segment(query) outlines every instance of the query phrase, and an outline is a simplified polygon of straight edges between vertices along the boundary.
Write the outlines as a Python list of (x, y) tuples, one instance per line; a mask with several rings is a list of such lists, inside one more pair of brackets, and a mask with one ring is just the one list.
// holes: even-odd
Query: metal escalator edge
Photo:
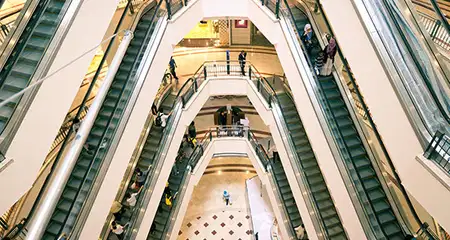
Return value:
[[(140, 79), (132, 86), (130, 86), (121, 90), (123, 90), (130, 92), (127, 94), (131, 94), (127, 101), (126, 100), (124, 104), (128, 105), (133, 104), (136, 100), (142, 85), (145, 78), (141, 76), (141, 72), (146, 70), (148, 68), (146, 68), (141, 65), (150, 64), (153, 59), (154, 58), (148, 58), (152, 53), (153, 48), (158, 46), (157, 45), (159, 44), (154, 44), (152, 43), (158, 41), (154, 34), (147, 36), (150, 40), (149, 47), (145, 51), (145, 53), (141, 55), (145, 61), (138, 65), (136, 65), (136, 68), (138, 68), (137, 72), (138, 72), (134, 77)], [(165, 28), (162, 24), (164, 17), (163, 17), (158, 20), (158, 22), (155, 22), (154, 28), (155, 32), (160, 32), (162, 28), (164, 30)], [(122, 132), (125, 126), (126, 120), (122, 120), (121, 122), (120, 120), (120, 126), (117, 127), (120, 128), (113, 131), (115, 132)], [(71, 229), (75, 229), (76, 227), (75, 225), (82, 225), (84, 221), (79, 221), (79, 218), (76, 218), (74, 224), (74, 228)], [(115, 134), (111, 133), (113, 137), (113, 144), (117, 144), (118, 139), (117, 136), (121, 134)], [(132, 106), (131, 108), (126, 108), (123, 113), (124, 116), (129, 116), (131, 109), (132, 111)], [(91, 193), (87, 195), (89, 195), (89, 199), (95, 198), (95, 193)], [(86, 202), (90, 200), (84, 201), (83, 201), (80, 211), (85, 207)], [(113, 154), (108, 151), (107, 158), (111, 158)], [(83, 148), (82, 145), (77, 145), (77, 148)], [(120, 78), (120, 76), (116, 76), (116, 78)], [(113, 82), (112, 87), (114, 87), (115, 86)], [(92, 200), (88, 203), (92, 204)], [(97, 172), (96, 174), (93, 175), (97, 175)], [(113, 94), (115, 93), (110, 93)], [(118, 126), (114, 127), (115, 128)], [(92, 182), (91, 185), (92, 186)]]
[[(14, 56), (17, 47), (21, 48), (19, 44), (23, 44), (24, 49), (28, 45), (32, 46), (32, 39), (30, 38), (32, 34), (38, 34), (33, 30), (27, 33), (28, 24), (37, 21), (37, 24), (54, 24), (56, 28), (54, 34), (52, 34), (44, 53), (39, 59), (37, 65), (29, 77), (27, 85), (34, 83), (46, 75), (55, 57), (59, 47), (72, 22), (72, 20), (81, 6), (82, 0), (71, 0), (64, 3), (59, 14), (64, 16), (58, 16), (60, 22), (53, 22), (47, 19), (49, 23), (45, 23), (39, 19), (33, 20), (35, 10), (40, 12), (39, 4), (49, 4), (56, 0), (48, 0), (46, 1), (27, 1), (18, 18), (17, 23), (10, 32), (5, 42), (0, 50), (0, 69), (2, 69), (0, 83), (1, 92), (5, 91), (5, 82), (11, 75), (4, 75), (3, 70), (9, 68), (8, 62), (11, 57), (15, 58), (12, 68), (19, 68), (18, 60), (25, 61), (25, 57), (21, 55), (25, 49), (20, 50), (20, 55)], [(0, 152), (5, 152), (11, 143), (13, 138), (31, 103), (38, 90), (40, 85), (36, 87), (13, 100), (7, 105), (2, 107), (2, 113), (0, 131)], [(28, 34), (26, 42), (21, 42), (22, 35)], [(14, 92), (24, 88), (21, 84), (20, 88), (16, 88), (8, 90)], [(6, 100), (8, 95), (0, 96), (1, 100)], [(8, 69), (9, 74), (11, 74), (12, 69)], [(48, 9), (40, 9), (45, 11)], [(2, 116), (5, 112), (6, 116)]]

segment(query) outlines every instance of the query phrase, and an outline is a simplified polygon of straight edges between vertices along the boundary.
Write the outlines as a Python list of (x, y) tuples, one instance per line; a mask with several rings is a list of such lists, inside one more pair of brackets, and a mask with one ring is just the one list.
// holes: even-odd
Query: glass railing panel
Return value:
[[(280, 8), (280, 12), (285, 16), (284, 18), (291, 26), (292, 38), (297, 40), (300, 45), (299, 51), (305, 53), (306, 62), (309, 66), (309, 71), (314, 78), (314, 81), (309, 80), (315, 94), (330, 128), (333, 137), (333, 141), (339, 146), (339, 154), (344, 161), (346, 175), (353, 179), (351, 184), (358, 194), (359, 202), (365, 207), (361, 210), (365, 212), (361, 215), (370, 222), (370, 229), (363, 225), (366, 229), (366, 233), (371, 233), (379, 237), (385, 236), (385, 229), (381, 228), (382, 225), (376, 212), (373, 200), (369, 197), (366, 185), (368, 184), (367, 181), (362, 181), (362, 179), (360, 167), (355, 166), (352, 153), (356, 154), (355, 150), (350, 150), (347, 145), (350, 140), (342, 131), (335, 114), (339, 111), (329, 102), (327, 98), (331, 96), (328, 88), (334, 84), (329, 86), (324, 84), (332, 79), (335, 71), (331, 77), (320, 77), (325, 80), (320, 80), (318, 76), (316, 75), (310, 54), (321, 50), (314, 46), (307, 50), (299, 36), (303, 33), (303, 26), (298, 28), (297, 24), (301, 23), (305, 24), (308, 23), (308, 17), (301, 16), (302, 8), (295, 4), (297, 2), (286, 1), (282, 1)], [(372, 166), (381, 183), (382, 189), (387, 193), (391, 192), (387, 187), (377, 162), (373, 160), (373, 154), (367, 146), (367, 141), (363, 141), (363, 146), (367, 151), (367, 157), (370, 157)], [(353, 119), (357, 115), (350, 107), (350, 115)], [(394, 210), (395, 215), (398, 216), (396, 208), (391, 205), (390, 207)], [(355, 131), (360, 132), (360, 127), (357, 123)], [(387, 199), (392, 199), (391, 194), (387, 194)], [(346, 134), (350, 133), (347, 128)], [(364, 134), (359, 136), (364, 138)], [(346, 61), (342, 60), (343, 64)], [(348, 100), (342, 99), (346, 102)]]
[[(442, 63), (440, 58), (435, 50), (434, 44), (428, 41), (429, 37), (427, 33), (423, 33), (418, 20), (416, 20), (416, 13), (408, 3), (404, 1), (396, 1), (386, 0), (382, 1), (364, 0), (362, 5), (369, 14), (370, 19), (375, 26), (378, 35), (382, 43), (379, 47), (387, 50), (388, 57), (385, 61), (392, 62), (394, 66), (388, 66), (392, 76), (399, 75), (394, 78), (394, 83), (411, 117), (419, 134), (422, 139), (422, 143), (426, 146), (434, 132), (438, 130), (448, 133), (450, 131), (449, 116), (449, 75), (448, 67)], [(402, 8), (408, 13), (403, 15)]]
[(443, 171), (450, 175), (450, 138), (444, 134), (438, 131), (439, 132), (436, 132), (432, 140), (426, 150), (424, 154), (425, 157), (433, 161), (439, 166), (441, 167)]
[[(125, 198), (126, 193), (133, 193), (133, 177), (137, 167), (138, 168), (145, 172), (152, 166), (152, 162), (149, 162), (147, 158), (141, 158), (142, 152), (146, 150), (146, 145), (149, 141), (149, 137), (153, 138), (157, 138), (160, 129), (153, 124), (155, 119), (153, 114), (149, 114), (140, 138), (137, 145), (138, 146), (135, 150), (132, 156), (129, 166), (126, 171), (118, 191), (115, 201), (122, 203), (125, 207), (128, 204)], [(164, 78), (157, 93), (154, 103), (157, 109), (161, 109), (162, 104), (171, 104), (171, 98), (167, 97), (172, 94), (172, 85), (164, 80)], [(109, 239), (110, 229), (110, 224), (114, 218), (114, 214), (110, 214), (105, 223), (100, 236), (103, 239)], [(123, 216), (121, 220), (122, 221), (128, 220), (126, 216)], [(172, 109), (163, 109), (166, 113)], [(130, 206), (131, 209), (134, 206)]]
[(20, 12), (22, 9), (24, 5), (24, 3), (16, 3), (15, 5), (11, 6), (7, 6), (0, 9), (0, 47), (5, 41), (7, 36), (12, 29), (12, 28), (15, 24), (16, 19), (19, 17)]
[(444, 1), (438, 0), (413, 0), (411, 2), (418, 14), (419, 19), (435, 44), (442, 48), (444, 50), (450, 50), (450, 34), (448, 30), (444, 21), (448, 21), (449, 16), (447, 16), (450, 10), (448, 3)]
[[(29, 202), (34, 202), (33, 207), (31, 208), (25, 221), (18, 229), (17, 233), (22, 231), (23, 227), (25, 227), (33, 215), (49, 183), (55, 168), (63, 156), (67, 146), (69, 146), (76, 130), (79, 126), (79, 123), (84, 120), (87, 112), (96, 95), (98, 89), (96, 86), (101, 85), (102, 82), (108, 67), (106, 63), (106, 58), (110, 55), (115, 55), (116, 51), (110, 49), (113, 44), (118, 44), (116, 38), (114, 37), (104, 43), (106, 49), (102, 58), (102, 59), (93, 72), (86, 75), (83, 85), (86, 85), (85, 89), (80, 89), (80, 92), (83, 91), (80, 95), (78, 102), (75, 102), (71, 105), (75, 106), (68, 114), (53, 143), (50, 151), (42, 167), (50, 168), (46, 176), (40, 176), (46, 178), (42, 182), (42, 187), (35, 200)], [(129, 29), (130, 26), (126, 24), (121, 24), (125, 17), (135, 18), (135, 14), (131, 16), (128, 12), (128, 6), (119, 21), (115, 23), (116, 25), (116, 30), (111, 34), (123, 34), (124, 30)], [(16, 238), (14, 232), (9, 232), (7, 236), (12, 239)]]

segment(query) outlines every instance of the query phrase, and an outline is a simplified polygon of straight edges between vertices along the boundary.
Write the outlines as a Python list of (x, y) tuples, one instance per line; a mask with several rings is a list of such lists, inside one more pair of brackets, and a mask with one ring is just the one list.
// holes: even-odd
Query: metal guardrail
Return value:
[(431, 38), (435, 44), (441, 47), (445, 50), (450, 50), (450, 35), (446, 30), (442, 24), (441, 20), (433, 18), (433, 17), (427, 14), (419, 12), (419, 15), (420, 19), (428, 33), (430, 34)]
[(439, 167), (441, 167), (443, 171), (450, 175), (450, 138), (444, 134), (439, 131), (437, 131), (433, 137), (429, 145), (425, 151), (423, 155), (425, 157), (430, 160), (431, 160), (436, 163)]

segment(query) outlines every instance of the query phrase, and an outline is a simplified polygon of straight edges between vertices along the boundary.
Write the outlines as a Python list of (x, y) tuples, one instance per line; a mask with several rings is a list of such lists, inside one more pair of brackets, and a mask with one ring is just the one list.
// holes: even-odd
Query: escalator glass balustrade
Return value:
[(55, 239), (63, 233), (71, 233), (75, 224), (77, 223), (79, 215), (83, 211), (94, 184), (108, 152), (112, 139), (114, 139), (118, 126), (122, 119), (123, 114), (134, 91), (138, 78), (136, 74), (144, 55), (144, 53), (149, 46), (150, 39), (154, 33), (155, 28), (162, 17), (156, 14), (161, 5), (153, 6), (143, 13), (136, 27), (134, 37), (129, 46), (106, 96), (89, 134), (85, 144), (79, 156), (75, 166), (71, 174), (43, 235), (43, 239)]
[[(156, 125), (153, 120), (150, 124), (150, 129), (143, 146), (139, 157), (135, 165), (135, 169), (132, 170), (136, 173), (138, 168), (144, 175), (148, 174), (155, 163), (157, 156), (158, 151), (161, 147), (164, 132), (164, 128)], [(175, 102), (175, 96), (172, 92), (172, 88), (170, 86), (166, 94), (162, 96), (163, 100), (161, 102), (158, 109), (167, 114), (171, 111)], [(128, 194), (133, 194), (139, 191), (140, 194), (135, 198), (139, 199), (142, 195), (140, 193), (144, 190), (137, 190), (136, 188), (140, 189), (141, 186), (136, 186), (136, 184), (141, 185), (138, 181), (138, 177), (134, 175), (133, 179), (129, 179), (128, 183), (123, 191), (125, 191), (124, 197)], [(108, 219), (105, 224), (109, 227), (109, 223), (113, 220), (124, 226), (128, 222), (130, 222), (133, 216), (133, 210), (135, 206), (130, 206), (130, 209), (122, 214), (120, 214), (120, 220), (114, 216), (115, 219)], [(121, 200), (122, 206), (129, 206), (126, 196)], [(111, 232), (110, 231), (108, 237), (103, 237), (106, 239), (110, 239)]]
[[(37, 5), (33, 13), (24, 30), (18, 39), (12, 39), (9, 41), (17, 41), (9, 56), (4, 61), (3, 66), (0, 72), (0, 101), (3, 101), (27, 87), (33, 79), (39, 65), (46, 54), (52, 40), (55, 35), (68, 7), (72, 1), (58, 0), (41, 0)], [(0, 134), (5, 129), (14, 113), (22, 97), (18, 97), (4, 106), (0, 108)], [(28, 10), (24, 8), (23, 11)]]
[(326, 76), (316, 75), (311, 59), (316, 59), (322, 49), (317, 38), (313, 30), (312, 45), (306, 48), (300, 36), (303, 32), (305, 25), (309, 23), (308, 17), (298, 5), (294, 3), (290, 4), (286, 1), (280, 1), (280, 14), (286, 22), (292, 24), (294, 39), (301, 45), (306, 58), (310, 67), (307, 71), (312, 73), (314, 77), (311, 81), (319, 88), (316, 92), (322, 109), (326, 116), (328, 125), (331, 129), (334, 142), (338, 145), (341, 158), (355, 188), (367, 219), (369, 220), (369, 224), (377, 239), (403, 239), (405, 234), (402, 224), (390, 202), (389, 191), (383, 183), (383, 176), (377, 173), (377, 166), (372, 161), (370, 156), (356, 127), (352, 117), (341, 93), (333, 74)]

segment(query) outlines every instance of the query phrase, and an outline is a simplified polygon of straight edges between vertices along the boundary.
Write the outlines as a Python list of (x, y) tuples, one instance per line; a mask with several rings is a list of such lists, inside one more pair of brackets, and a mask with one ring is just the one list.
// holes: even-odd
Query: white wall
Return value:
[(442, 184), (449, 181), (448, 176), (441, 176), (445, 178), (442, 182), (430, 171), (433, 167), (425, 168), (416, 160), (416, 156), (423, 154), (423, 150), (403, 108), (398, 98), (380, 59), (375, 51), (367, 32), (356, 11), (352, 0), (335, 1), (331, 0), (322, 0), (321, 3), (337, 37), (340, 46), (351, 67), (366, 102), (370, 109), (375, 123), (391, 158), (404, 185), (408, 191), (446, 230), (450, 232), (450, 211), (441, 210), (446, 209), (450, 200), (450, 188), (448, 184)]
[[(69, 109), (92, 59), (95, 54), (95, 50), (76, 61), (66, 68), (55, 74), (42, 84), (15, 136), (6, 154), (6, 158), (14, 161), (0, 173), (0, 192), (4, 193), (0, 199), (0, 213), (4, 212), (22, 196), (31, 186), (34, 181), (66, 114)], [(49, 71), (51, 73), (78, 57), (101, 42), (102, 39), (114, 13), (118, 0), (96, 0), (83, 2), (65, 38)]]

